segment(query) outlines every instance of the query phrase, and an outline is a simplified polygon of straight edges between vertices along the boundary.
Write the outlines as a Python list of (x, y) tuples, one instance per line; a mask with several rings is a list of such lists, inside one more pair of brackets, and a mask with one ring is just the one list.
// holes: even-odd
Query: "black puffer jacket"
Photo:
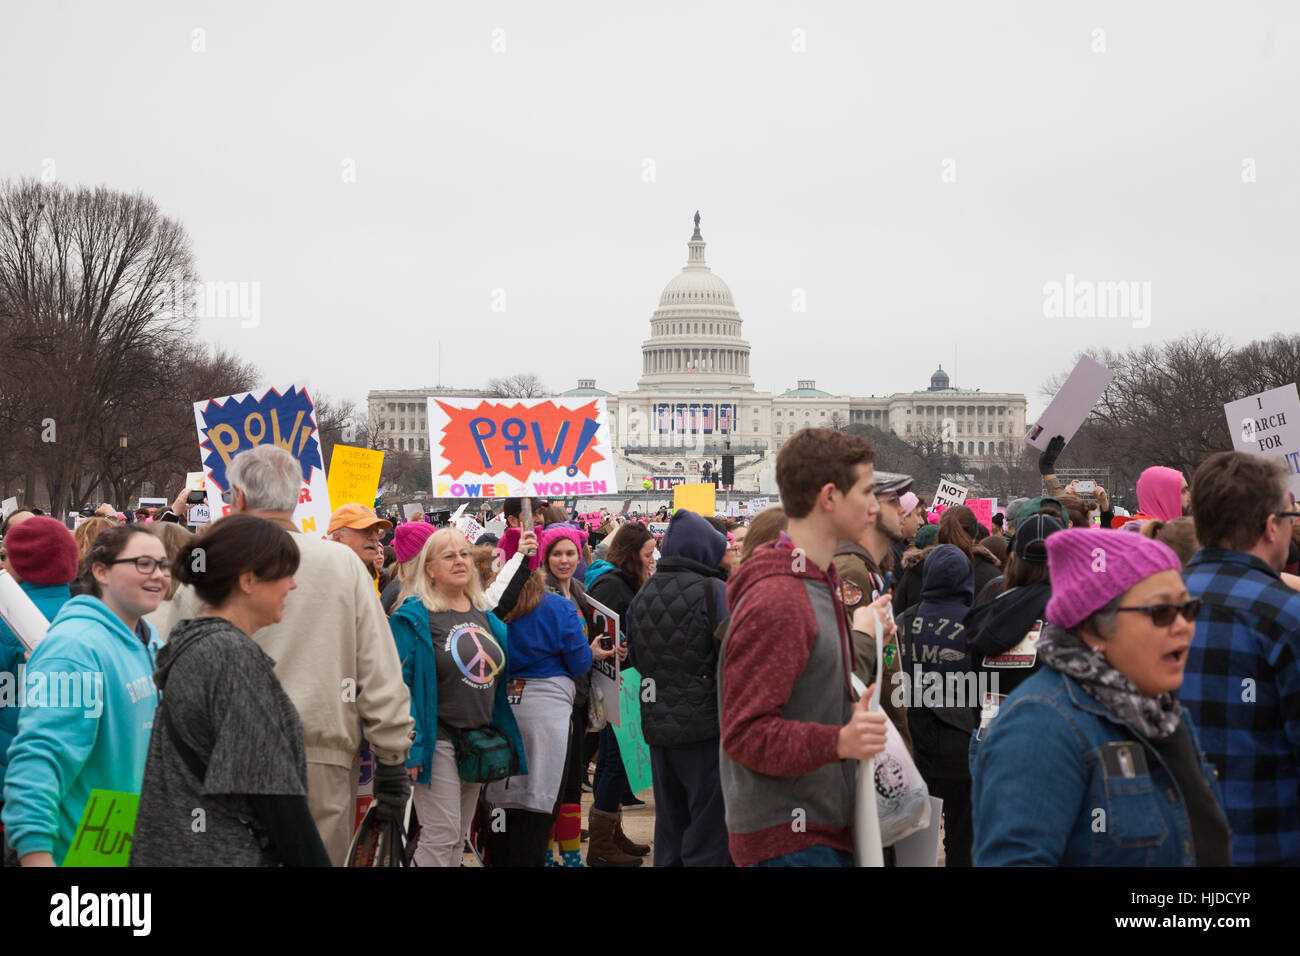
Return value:
[(641, 705), (642, 731), (648, 745), (673, 748), (720, 737), (716, 682), (717, 645), (712, 632), (727, 613), (724, 570), (719, 566), (728, 548), (726, 538), (697, 513), (681, 510), (675, 513), (664, 536), (657, 571), (639, 591), (630, 608), (627, 628), (629, 647), (628, 664), (654, 683), (654, 700), (648, 700), (643, 692)]

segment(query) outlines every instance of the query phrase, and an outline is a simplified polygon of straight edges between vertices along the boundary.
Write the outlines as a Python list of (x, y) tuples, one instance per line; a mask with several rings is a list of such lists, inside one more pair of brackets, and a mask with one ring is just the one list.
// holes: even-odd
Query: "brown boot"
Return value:
[(618, 848), (625, 853), (637, 857), (645, 857), (650, 853), (651, 849), (650, 845), (635, 843), (623, 831), (620, 812), (618, 816), (614, 836), (614, 841)]
[(593, 807), (590, 811), (589, 823), (590, 835), (587, 858), (587, 866), (592, 867), (639, 867), (643, 862), (640, 857), (626, 853), (620, 848), (616, 840), (619, 822), (618, 815), (601, 811)]

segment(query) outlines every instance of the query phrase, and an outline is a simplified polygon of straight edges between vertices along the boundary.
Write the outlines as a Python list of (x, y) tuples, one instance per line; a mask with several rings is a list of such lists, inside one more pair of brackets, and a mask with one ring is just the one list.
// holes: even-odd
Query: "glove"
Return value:
[(1045, 476), (1055, 473), (1055, 463), (1066, 442), (1063, 436), (1057, 435), (1050, 440), (1046, 449), (1039, 456), (1039, 474)]
[(410, 795), (410, 781), (403, 763), (391, 765), (376, 764), (373, 783), (377, 817), (381, 823), (401, 818)]

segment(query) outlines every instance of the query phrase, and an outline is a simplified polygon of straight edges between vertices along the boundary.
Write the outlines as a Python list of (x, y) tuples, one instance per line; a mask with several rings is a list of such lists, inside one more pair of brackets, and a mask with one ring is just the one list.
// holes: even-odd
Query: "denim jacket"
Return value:
[[(975, 865), (1195, 866), (1191, 826), (1182, 793), (1167, 764), (1141, 733), (1106, 710), (1072, 679), (1047, 666), (1012, 692), (981, 740), (972, 745), (972, 809)], [(1189, 714), (1184, 717), (1204, 773), (1221, 807), (1224, 799), (1216, 775), (1204, 755)]]

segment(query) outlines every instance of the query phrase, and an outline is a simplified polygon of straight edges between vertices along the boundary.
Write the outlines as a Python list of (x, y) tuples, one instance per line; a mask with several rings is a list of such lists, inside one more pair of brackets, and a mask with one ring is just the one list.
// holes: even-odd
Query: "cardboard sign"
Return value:
[(1085, 420), (1114, 377), (1113, 371), (1084, 354), (1055, 396), (1026, 436), (1027, 443), (1042, 452), (1054, 436), (1063, 435), (1067, 444)]
[(993, 509), (996, 499), (990, 498), (968, 498), (963, 503), (974, 512), (977, 522), (992, 534), (992, 521)]
[(693, 511), (707, 517), (713, 517), (715, 513), (716, 501), (716, 489), (714, 485), (710, 484), (682, 484), (675, 486), (673, 490), (674, 494), (673, 504), (674, 510), (684, 509)]
[(635, 668), (623, 668), (621, 672), (620, 721), (614, 728), (632, 794), (638, 794), (653, 786), (650, 753), (641, 729), (641, 696), (642, 683), (640, 673)]
[(325, 537), (331, 513), (329, 493), (318, 440), (313, 401), (302, 384), (294, 384), (285, 388), (264, 387), (254, 391), (193, 403), (209, 506), (213, 515), (229, 514), (230, 506), (222, 503), (221, 494), (228, 489), (227, 469), (235, 456), (241, 452), (269, 442), (289, 451), (300, 465), (302, 482), (293, 520), (304, 532)]
[(617, 490), (605, 400), (564, 397), (549, 399), (428, 399), (433, 496), (459, 498), (530, 496), (547, 498), (601, 494)]
[(135, 821), (140, 797), (136, 794), (96, 789), (91, 794), (62, 866), (67, 867), (124, 867), (128, 865)]
[[(619, 681), (619, 662), (616, 654), (606, 659), (593, 661), (591, 676), (593, 688), (599, 687), (602, 693), (606, 719), (612, 725), (616, 727), (621, 723), (621, 711)], [(588, 595), (587, 601), (593, 612), (592, 641), (598, 636), (611, 637), (617, 643), (619, 639), (619, 616), (610, 609)]]
[(1227, 403), (1224, 407), (1234, 448), (1238, 451), (1281, 459), (1287, 467), (1290, 491), (1300, 500), (1300, 394), (1295, 383)]
[(940, 505), (948, 507), (964, 504), (967, 498), (968, 488), (946, 479), (941, 478), (931, 503), (931, 508)]
[(382, 470), (384, 455), (382, 451), (335, 444), (332, 451), (327, 483), (331, 512), (348, 503), (358, 503), (370, 509), (378, 494), (378, 486)]
[(49, 625), (44, 615), (17, 581), (5, 569), (0, 569), (0, 617), (28, 651), (34, 650), (44, 637)]

